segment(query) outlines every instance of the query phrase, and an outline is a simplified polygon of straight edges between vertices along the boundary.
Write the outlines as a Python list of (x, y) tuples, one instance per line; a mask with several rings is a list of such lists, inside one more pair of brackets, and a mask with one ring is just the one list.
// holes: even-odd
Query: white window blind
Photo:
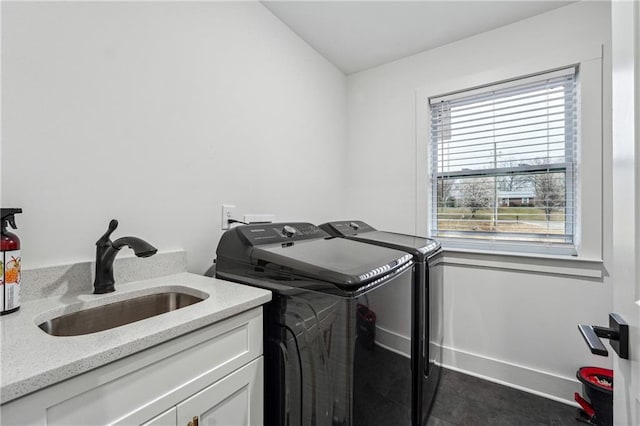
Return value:
[(578, 119), (576, 85), (576, 68), (567, 69), (488, 87), (430, 99), (431, 115), (430, 131), (432, 166), (432, 213), (431, 234), (441, 238), (480, 243), (486, 241), (512, 243), (531, 248), (555, 246), (562, 252), (573, 250), (575, 230), (577, 125)]

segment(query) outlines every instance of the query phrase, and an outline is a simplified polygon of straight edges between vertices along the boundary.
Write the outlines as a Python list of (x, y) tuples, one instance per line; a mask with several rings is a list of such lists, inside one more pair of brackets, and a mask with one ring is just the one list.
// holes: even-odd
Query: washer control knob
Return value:
[(284, 236), (288, 237), (292, 237), (298, 232), (297, 229), (292, 226), (288, 225), (285, 225), (282, 232)]
[(350, 222), (349, 226), (353, 229), (356, 230), (358, 230), (360, 226), (355, 222)]

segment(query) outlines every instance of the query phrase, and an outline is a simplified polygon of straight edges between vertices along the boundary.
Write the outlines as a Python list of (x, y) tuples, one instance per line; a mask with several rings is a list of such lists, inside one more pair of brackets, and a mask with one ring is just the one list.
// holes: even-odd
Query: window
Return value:
[(518, 245), (529, 251), (549, 251), (550, 247), (557, 248), (556, 253), (574, 253), (577, 133), (576, 67), (478, 89), (430, 99), (431, 117), (430, 125), (432, 190), (431, 235), (448, 241), (466, 243)]

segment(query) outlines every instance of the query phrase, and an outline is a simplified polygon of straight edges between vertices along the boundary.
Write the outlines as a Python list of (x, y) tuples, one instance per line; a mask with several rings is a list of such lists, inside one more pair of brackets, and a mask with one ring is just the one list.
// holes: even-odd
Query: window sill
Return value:
[(444, 246), (444, 254), (439, 263), (446, 265), (473, 267), (515, 271), (533, 273), (558, 275), (594, 279), (601, 282), (605, 271), (602, 259), (589, 259), (572, 256), (518, 253), (494, 251), (489, 252), (480, 250), (455, 248), (448, 248)]

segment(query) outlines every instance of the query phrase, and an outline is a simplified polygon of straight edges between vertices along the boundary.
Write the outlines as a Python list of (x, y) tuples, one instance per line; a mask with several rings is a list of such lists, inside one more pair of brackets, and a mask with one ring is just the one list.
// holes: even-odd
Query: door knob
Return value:
[(589, 325), (577, 325), (585, 341), (593, 354), (604, 356), (608, 356), (608, 352), (600, 338), (605, 338), (610, 340), (610, 344), (619, 357), (625, 359), (629, 359), (629, 336), (628, 325), (617, 313), (609, 313), (609, 328)]

